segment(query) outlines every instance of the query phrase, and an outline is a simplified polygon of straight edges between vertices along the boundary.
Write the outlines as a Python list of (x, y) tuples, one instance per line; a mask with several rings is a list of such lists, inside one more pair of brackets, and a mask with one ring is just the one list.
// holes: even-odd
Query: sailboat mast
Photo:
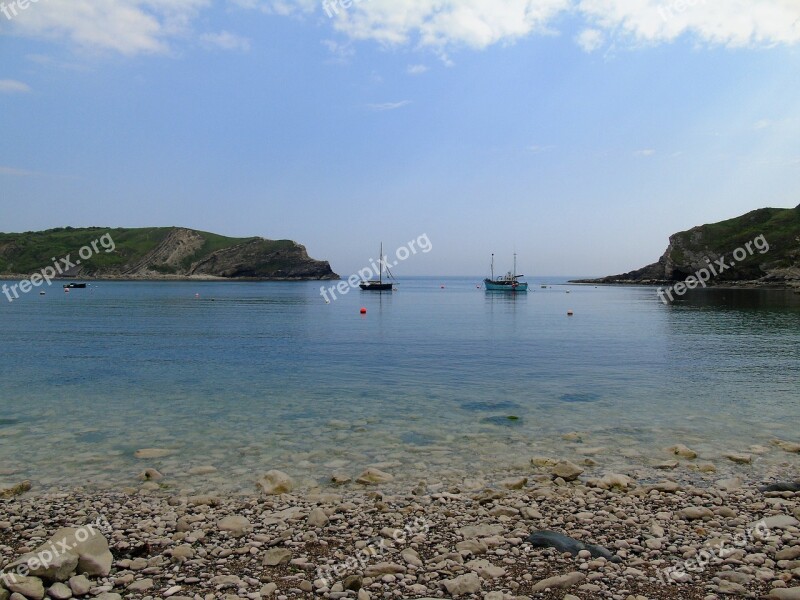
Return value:
[(379, 283), (383, 284), (382, 283), (383, 261), (382, 241), (380, 246), (379, 265)]
[(492, 253), (491, 258), (491, 280), (494, 281), (494, 253)]
[(517, 255), (518, 254), (514, 253), (513, 270), (513, 278), (516, 279), (516, 261)]

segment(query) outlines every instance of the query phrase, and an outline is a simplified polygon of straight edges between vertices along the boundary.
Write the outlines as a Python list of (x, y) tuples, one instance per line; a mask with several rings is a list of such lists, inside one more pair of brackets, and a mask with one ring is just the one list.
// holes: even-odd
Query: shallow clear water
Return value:
[[(356, 475), (367, 465), (381, 464), (403, 482), (472, 479), (492, 481), (504, 473), (528, 471), (531, 456), (594, 457), (598, 474), (608, 470), (646, 471), (649, 465), (669, 457), (663, 448), (679, 442), (691, 446), (723, 472), (743, 469), (745, 475), (798, 467), (797, 457), (775, 449), (757, 456), (753, 466), (738, 467), (721, 457), (727, 451), (743, 451), (776, 437), (799, 440), (800, 294), (750, 290), (699, 290), (677, 305), (663, 306), (653, 289), (557, 285), (544, 289), (533, 279), (529, 294), (487, 293), (475, 286), (481, 279), (405, 279), (395, 294), (353, 292), (328, 305), (319, 297), (319, 283), (179, 283), (105, 282), (66, 294), (56, 287), (0, 306), (0, 484), (30, 477), (37, 485), (132, 484), (143, 467), (157, 466), (174, 486), (199, 489), (252, 490), (256, 476), (274, 467), (286, 471), (306, 486), (326, 481), (334, 470)], [(136, 460), (134, 450), (152, 447), (174, 449), (174, 455), (156, 460)], [(189, 467), (215, 465), (217, 474), (190, 477)], [(581, 431), (582, 443), (564, 441), (562, 434)]]

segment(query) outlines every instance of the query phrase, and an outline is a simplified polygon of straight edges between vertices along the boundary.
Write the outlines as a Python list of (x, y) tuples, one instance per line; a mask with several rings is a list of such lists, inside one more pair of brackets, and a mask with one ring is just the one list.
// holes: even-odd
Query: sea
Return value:
[[(393, 475), (396, 486), (482, 487), (512, 476), (535, 476), (531, 458), (568, 459), (586, 468), (586, 477), (621, 472), (640, 478), (761, 479), (797, 472), (800, 456), (776, 448), (772, 439), (800, 440), (800, 295), (789, 291), (749, 289), (695, 289), (673, 304), (664, 305), (653, 288), (569, 284), (566, 277), (529, 278), (529, 293), (487, 292), (478, 277), (403, 278), (391, 294), (352, 290), (327, 304), (319, 290), (332, 282), (91, 282), (87, 288), (63, 292), (60, 283), (9, 302), (0, 295), (0, 486), (30, 479), (35, 489), (136, 487), (145, 467), (164, 473), (162, 487), (197, 492), (254, 493), (256, 478), (274, 468), (288, 473), (302, 489), (328, 488), (333, 473), (354, 477), (371, 465)], [(662, 470), (674, 444), (686, 444), (700, 455), (668, 473)], [(136, 450), (152, 448), (169, 451), (159, 459), (137, 459)], [(739, 465), (725, 457), (731, 453), (750, 453), (753, 464)]]

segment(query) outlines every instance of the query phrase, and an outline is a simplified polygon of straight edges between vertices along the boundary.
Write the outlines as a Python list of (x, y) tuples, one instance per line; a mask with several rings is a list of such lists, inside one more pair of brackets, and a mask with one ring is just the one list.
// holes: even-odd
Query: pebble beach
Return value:
[[(37, 489), (24, 482), (3, 492), (0, 504), (0, 556), (5, 572), (1, 600), (95, 598), (99, 600), (172, 598), (178, 600), (331, 598), (481, 598), (485, 600), (607, 598), (615, 600), (757, 598), (800, 599), (800, 494), (797, 490), (799, 447), (777, 439), (772, 450), (784, 453), (786, 461), (756, 479), (742, 456), (741, 475), (720, 479), (708, 464), (701, 470), (692, 450), (681, 444), (666, 450), (674, 456), (644, 480), (573, 462), (533, 457), (528, 471), (498, 480), (437, 481), (435, 476), (411, 485), (376, 467), (311, 488), (297, 487), (290, 474), (275, 470), (255, 477), (253, 494), (233, 495), (170, 485), (170, 474), (148, 466), (121, 489)], [(59, 545), (52, 537), (95, 523), (97, 535), (50, 561), (48, 568), (14, 576), (14, 567)], [(566, 541), (568, 547), (540, 546), (529, 537), (536, 532), (550, 532)]]

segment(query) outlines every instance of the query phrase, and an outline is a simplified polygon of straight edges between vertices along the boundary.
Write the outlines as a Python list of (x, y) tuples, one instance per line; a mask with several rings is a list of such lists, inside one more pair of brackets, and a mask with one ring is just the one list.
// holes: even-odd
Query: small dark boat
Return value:
[(392, 280), (394, 279), (389, 268), (384, 259), (382, 245), (381, 243), (380, 251), (378, 280), (362, 281), (358, 286), (364, 291), (393, 291), (393, 285), (392, 281), (384, 283), (382, 277), (384, 268), (386, 269), (387, 273)]
[(87, 283), (72, 283), (68, 284), (64, 284), (63, 286), (64, 288), (75, 289), (83, 289), (87, 287)]

